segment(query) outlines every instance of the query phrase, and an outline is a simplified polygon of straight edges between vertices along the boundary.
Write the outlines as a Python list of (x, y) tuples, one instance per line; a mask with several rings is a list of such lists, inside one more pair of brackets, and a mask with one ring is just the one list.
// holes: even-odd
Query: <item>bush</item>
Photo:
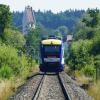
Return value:
[(20, 74), (20, 72), (21, 74), (23, 70), (24, 71), (27, 66), (28, 66), (26, 56), (25, 58), (22, 54), (22, 57), (18, 56), (18, 50), (10, 46), (8, 46), (4, 44), (1, 45), (0, 43), (0, 68), (2, 69), (5, 65), (12, 69), (13, 72), (15, 76)]
[[(28, 57), (24, 54), (23, 54), (20, 56), (18, 56), (18, 50), (10, 46), (8, 46), (4, 44), (0, 44), (0, 72), (1, 70), (0, 74), (1, 72), (1, 77), (6, 78), (10, 78), (11, 76), (12, 75), (17, 76), (21, 76), (22, 78), (22, 76), (26, 77), (28, 74), (32, 66), (33, 67), (35, 65), (34, 61), (32, 58), (30, 62), (30, 57)], [(8, 73), (8, 77), (7, 75)]]
[(23, 34), (20, 32), (16, 30), (13, 30), (8, 28), (6, 29), (5, 30), (3, 34), (3, 36), (4, 42), (8, 45), (10, 45), (18, 49), (20, 49), (24, 46), (26, 42)]
[(84, 75), (83, 71), (81, 70), (75, 70), (75, 77), (79, 77)]
[(87, 40), (80, 40), (76, 42), (73, 42), (71, 47), (70, 50), (70, 55), (68, 61), (68, 63), (71, 69), (74, 70), (81, 70), (83, 65), (84, 68), (85, 65), (93, 63), (91, 64), (95, 63), (93, 61), (93, 59), (92, 55), (91, 57), (89, 53), (91, 49), (92, 42)]
[(10, 66), (9, 68), (8, 65), (6, 65), (2, 66), (2, 68), (0, 70), (0, 77), (2, 78), (6, 78), (8, 79), (13, 75), (13, 71)]
[(21, 66), (20, 70), (20, 74), (18, 74), (22, 77), (26, 77), (28, 75), (30, 66), (29, 66), (27, 58), (25, 55), (22, 55), (20, 58)]
[(8, 46), (4, 44), (3, 44), (1, 45), (0, 46), (0, 68), (1, 68), (5, 65), (6, 65), (12, 68), (12, 69), (15, 73), (15, 75), (19, 73), (21, 67), (21, 63), (17, 53), (17, 50), (14, 48), (10, 46)]
[(94, 66), (90, 65), (87, 65), (82, 69), (85, 75), (88, 76), (93, 76), (93, 78), (96, 74), (96, 70)]

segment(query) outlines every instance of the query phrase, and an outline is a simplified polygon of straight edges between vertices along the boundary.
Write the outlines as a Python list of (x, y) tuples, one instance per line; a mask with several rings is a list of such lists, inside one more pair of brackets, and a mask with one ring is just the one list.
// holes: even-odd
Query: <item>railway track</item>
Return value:
[(85, 91), (78, 86), (67, 74), (63, 72), (63, 73), (58, 74), (52, 73), (54, 74), (50, 73), (39, 73), (30, 78), (29, 78), (28, 82), (21, 87), (16, 93), (15, 95), (10, 98), (10, 100), (94, 100), (88, 96)]
[(45, 74), (45, 75), (42, 79), (40, 84), (39, 85), (37, 89), (37, 91), (32, 100), (71, 100), (71, 99), (68, 94), (65, 88), (63, 83), (59, 74), (52, 74), (54, 75), (50, 74)]
[(11, 100), (32, 100), (33, 96), (35, 95), (37, 91), (35, 91), (39, 88), (38, 87), (42, 80), (44, 76), (44, 74), (42, 73), (37, 73), (32, 76), (30, 78), (29, 76), (27, 82), (23, 85), (18, 88), (15, 95), (12, 96), (8, 99)]

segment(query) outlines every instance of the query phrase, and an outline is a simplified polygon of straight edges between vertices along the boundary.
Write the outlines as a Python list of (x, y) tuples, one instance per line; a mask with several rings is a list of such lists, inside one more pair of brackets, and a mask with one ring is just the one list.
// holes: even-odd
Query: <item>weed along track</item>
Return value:
[(92, 100), (92, 99), (88, 97), (84, 91), (84, 90), (81, 89), (75, 85), (77, 83), (74, 83), (72, 79), (68, 77), (65, 73), (55, 74), (57, 73), (40, 73), (42, 74), (38, 74), (33, 77), (34, 78), (29, 79), (29, 82), (28, 82), (18, 90), (21, 90), (17, 92), (15, 96), (11, 97), (10, 100)]

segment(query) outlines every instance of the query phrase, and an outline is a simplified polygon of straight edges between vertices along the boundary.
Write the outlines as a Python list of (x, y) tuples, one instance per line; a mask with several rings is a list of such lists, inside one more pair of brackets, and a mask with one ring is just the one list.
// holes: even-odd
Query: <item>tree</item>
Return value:
[(92, 47), (91, 54), (95, 55), (95, 56), (100, 54), (100, 35), (99, 31), (100, 33), (99, 29), (92, 40), (93, 44)]
[(96, 9), (88, 9), (87, 13), (91, 16), (89, 17), (92, 17), (92, 21), (91, 19), (90, 24), (91, 27), (95, 27), (98, 23), (98, 17), (99, 11), (96, 7)]
[(11, 14), (9, 6), (8, 6), (1, 4), (0, 5), (0, 36), (4, 31), (4, 29), (10, 25), (11, 19)]
[(98, 18), (99, 12), (99, 10), (97, 9), (88, 9), (86, 13), (84, 14), (82, 18), (78, 24), (76, 34), (75, 35), (76, 39), (91, 39), (94, 37), (96, 30), (97, 25), (98, 27), (99, 20), (99, 16)]
[(61, 26), (57, 28), (59, 29), (58, 30), (61, 32), (62, 36), (67, 36), (68, 32), (68, 28), (65, 26)]
[(43, 36), (47, 35), (47, 34), (46, 30), (42, 27), (41, 26), (37, 26), (35, 29), (31, 29), (29, 33), (25, 36), (26, 38), (26, 49), (27, 55), (28, 53), (31, 57), (35, 57), (36, 61), (38, 59), (39, 51), (39, 46), (42, 35)]
[(3, 39), (3, 41), (8, 45), (10, 45), (18, 49), (22, 49), (26, 42), (26, 41), (23, 34), (17, 30), (13, 30), (9, 28), (5, 29), (3, 36), (4, 41)]
[(91, 41), (85, 40), (80, 40), (76, 42), (73, 42), (70, 49), (70, 53), (68, 61), (68, 65), (69, 64), (71, 69), (74, 70), (75, 69), (80, 70), (81, 69), (88, 64), (93, 64), (93, 62), (89, 52), (90, 52), (92, 47), (91, 48), (92, 42)]
[[(83, 10), (67, 10), (64, 12), (60, 12), (56, 14), (55, 15), (52, 11), (48, 10), (50, 11), (41, 12), (39, 9), (36, 13), (35, 11), (35, 15), (36, 21), (37, 23), (41, 23), (43, 25), (48, 29), (56, 29), (60, 26), (64, 26), (68, 27), (68, 30), (72, 32), (76, 26), (77, 21), (80, 19), (85, 11)], [(23, 14), (22, 12), (13, 12), (13, 22), (14, 26), (15, 26), (19, 28), (23, 28), (20, 26), (22, 26), (22, 22), (21, 22)]]
[(100, 56), (100, 13), (98, 9), (88, 9), (83, 17), (79, 22), (77, 28), (75, 36), (74, 34), (75, 38), (75, 42), (74, 40), (73, 42), (70, 49), (70, 55), (68, 59), (67, 58), (68, 62), (68, 63), (71, 69), (74, 70), (78, 70), (83, 71), (85, 75), (87, 75), (94, 76), (96, 71), (96, 68), (99, 68), (100, 62), (99, 60)]

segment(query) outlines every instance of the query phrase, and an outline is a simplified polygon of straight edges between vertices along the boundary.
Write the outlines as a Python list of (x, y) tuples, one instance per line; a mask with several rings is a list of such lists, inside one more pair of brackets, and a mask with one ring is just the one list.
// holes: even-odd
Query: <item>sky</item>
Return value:
[(10, 6), (11, 11), (22, 11), (26, 8), (24, 7), (28, 5), (32, 6), (33, 10), (37, 10), (36, 11), (40, 9), (41, 11), (52, 10), (52, 12), (56, 13), (62, 11), (64, 11), (71, 8), (72, 9), (84, 9), (86, 10), (88, 8), (99, 8), (100, 10), (100, 0), (0, 0), (0, 4), (5, 4)]

